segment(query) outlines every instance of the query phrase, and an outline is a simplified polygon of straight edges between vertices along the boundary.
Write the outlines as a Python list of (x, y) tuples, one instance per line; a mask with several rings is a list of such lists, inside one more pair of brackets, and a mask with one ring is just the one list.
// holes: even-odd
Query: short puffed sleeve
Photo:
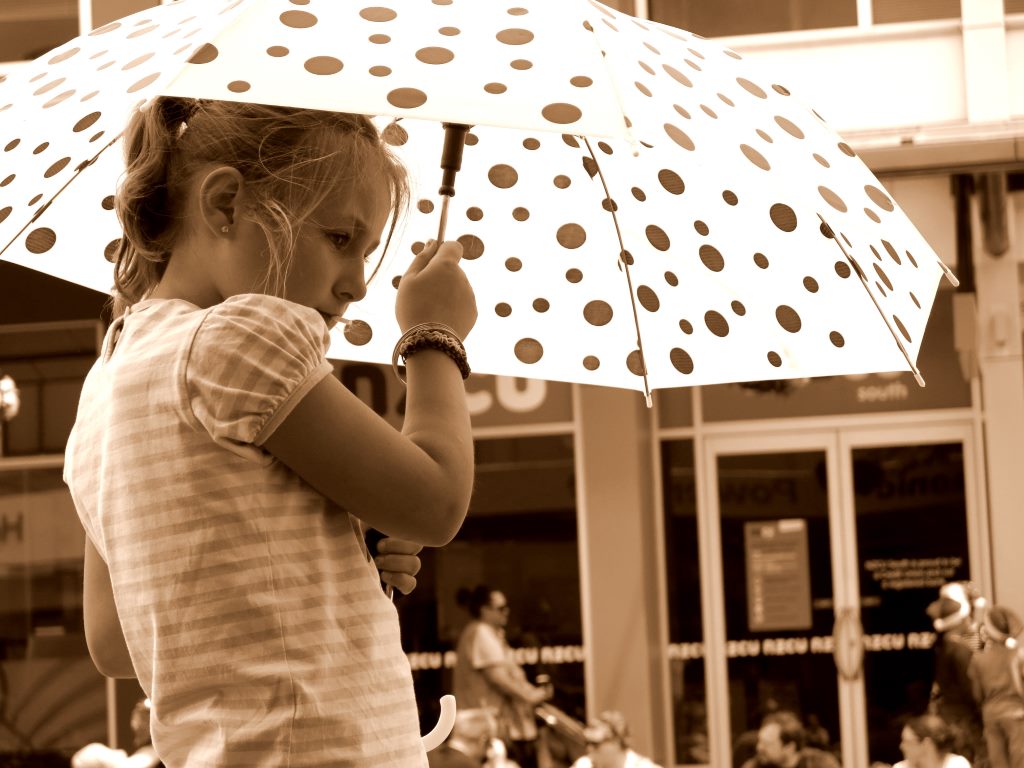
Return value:
[(257, 294), (246, 294), (229, 298), (209, 310), (194, 336), (185, 371), (185, 385), (191, 413), (217, 444), (247, 458), (255, 458), (253, 446), (261, 446), (307, 393), (334, 369), (324, 356), (330, 342), (327, 327), (317, 311), (283, 299)]

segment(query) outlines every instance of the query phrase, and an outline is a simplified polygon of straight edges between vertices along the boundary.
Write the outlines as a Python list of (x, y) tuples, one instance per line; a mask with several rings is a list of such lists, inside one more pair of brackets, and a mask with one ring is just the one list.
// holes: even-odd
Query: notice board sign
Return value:
[(810, 578), (807, 529), (805, 519), (783, 519), (770, 521), (746, 522), (744, 528), (748, 605), (748, 625), (751, 632), (765, 631), (808, 630), (812, 627)]

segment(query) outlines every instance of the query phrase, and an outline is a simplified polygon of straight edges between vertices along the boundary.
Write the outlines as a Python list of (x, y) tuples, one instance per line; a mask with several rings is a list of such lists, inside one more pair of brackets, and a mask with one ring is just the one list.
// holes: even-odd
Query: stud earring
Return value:
[(227, 225), (223, 225), (220, 229), (221, 233), (227, 235), (230, 231), (230, 227)]

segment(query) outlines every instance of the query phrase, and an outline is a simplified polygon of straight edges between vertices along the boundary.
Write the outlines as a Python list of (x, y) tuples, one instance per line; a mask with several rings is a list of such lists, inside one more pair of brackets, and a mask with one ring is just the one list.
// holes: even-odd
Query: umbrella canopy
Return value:
[(693, 34), (621, 14), (589, 0), (508, 4), (407, 1), (387, 7), (335, 2), (184, 0), (115, 22), (46, 55), (0, 84), (0, 249), (0, 257), (102, 290), (111, 287), (111, 265), (101, 257), (119, 236), (111, 199), (122, 164), (112, 140), (137, 104), (159, 94), (280, 104), (379, 115), (389, 140), (413, 172), (415, 206), (365, 300), (350, 310), (351, 324), (335, 331), (331, 356), (387, 363), (399, 331), (393, 317), (394, 287), (418, 241), (431, 235), (443, 121), (472, 125), (449, 229), (464, 245), (466, 268), (482, 311), (467, 347), (475, 371), (643, 389), (720, 382), (913, 369), (943, 264), (851, 148), (814, 112), (738, 54)]

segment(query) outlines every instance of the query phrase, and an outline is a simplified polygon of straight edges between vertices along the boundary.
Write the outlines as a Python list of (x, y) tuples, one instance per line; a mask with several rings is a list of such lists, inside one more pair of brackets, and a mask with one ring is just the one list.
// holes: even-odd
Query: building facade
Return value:
[[(696, 2), (617, 0), (617, 8), (715, 38), (774, 72), (777, 80), (816, 107), (876, 173), (962, 284), (940, 290), (918, 363), (928, 385), (922, 389), (905, 373), (656, 391), (651, 409), (633, 392), (529, 380), (473, 376), (468, 385), (477, 448), (478, 480), (469, 519), (452, 545), (426, 552), (418, 589), (397, 602), (426, 730), (436, 717), (438, 696), (450, 690), (454, 643), (467, 615), (455, 604), (457, 590), (484, 582), (507, 593), (511, 609), (509, 636), (529, 674), (550, 674), (559, 706), (579, 719), (609, 708), (624, 711), (639, 748), (665, 765), (728, 765), (765, 712), (776, 706), (796, 710), (850, 767), (897, 760), (901, 719), (926, 707), (935, 637), (924, 609), (947, 579), (972, 579), (989, 598), (1024, 613), (1024, 562), (1015, 549), (1024, 536), (1019, 458), (1024, 448), (1024, 365), (1021, 354), (1022, 213), (1024, 110), (1024, 3), (1019, 0), (781, 0)], [(91, 740), (127, 741), (127, 714), (140, 691), (131, 683), (105, 681), (92, 669), (81, 633), (81, 530), (61, 479), (63, 448), (80, 385), (102, 337), (102, 297), (0, 262), (0, 370), (19, 382), (22, 411), (4, 426), (0, 454), (0, 672), (5, 680), (0, 751), (66, 752)], [(156, 4), (154, 0), (7, 0), (0, 13), (0, 72), (107, 21)], [(402, 392), (385, 368), (338, 362), (337, 376), (387, 419), (401, 421)]]

